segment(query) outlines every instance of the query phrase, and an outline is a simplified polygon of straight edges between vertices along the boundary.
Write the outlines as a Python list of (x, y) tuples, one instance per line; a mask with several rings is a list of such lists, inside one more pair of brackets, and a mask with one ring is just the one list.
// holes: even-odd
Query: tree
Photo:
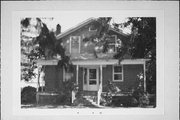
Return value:
[[(29, 81), (30, 80), (37, 75), (34, 72), (34, 71), (37, 67), (36, 60), (41, 59), (54, 59), (52, 58), (58, 55), (61, 56), (61, 60), (59, 60), (59, 64), (57, 65), (65, 66), (65, 68), (69, 67), (69, 60), (68, 56), (65, 55), (65, 51), (63, 47), (60, 45), (61, 41), (57, 41), (55, 35), (55, 33), (51, 31), (50, 32), (46, 25), (46, 24), (42, 22), (43, 21), (39, 18), (25, 18), (21, 20), (21, 72), (22, 72), (21, 76), (21, 80)], [(33, 19), (35, 22), (35, 24), (32, 23)]]
[(151, 60), (147, 63), (146, 69), (147, 67), (147, 87), (149, 91), (148, 92), (154, 93), (156, 88), (156, 18), (152, 17), (147, 17), (149, 18), (143, 17), (131, 17), (133, 18), (128, 18), (128, 21), (124, 23), (123, 24), (124, 27), (126, 27), (130, 25), (132, 33), (131, 34), (131, 38), (128, 45), (128, 49), (125, 50), (128, 51), (129, 51), (133, 58), (146, 58)]

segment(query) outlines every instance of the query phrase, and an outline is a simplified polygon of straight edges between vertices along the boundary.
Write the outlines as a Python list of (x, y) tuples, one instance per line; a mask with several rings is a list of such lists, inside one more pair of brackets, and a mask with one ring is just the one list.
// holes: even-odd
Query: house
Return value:
[[(108, 82), (110, 81), (118, 87), (120, 91), (125, 93), (127, 92), (131, 92), (131, 90), (139, 85), (138, 75), (143, 75), (143, 82), (142, 86), (146, 92), (146, 82), (145, 69), (146, 59), (132, 59), (127, 55), (120, 60), (118, 59), (114, 59), (113, 57), (117, 52), (118, 48), (122, 46), (130, 37), (129, 35), (125, 34), (121, 31), (108, 26), (108, 35), (106, 38), (106, 42), (99, 42), (98, 38), (92, 36), (96, 36), (101, 35), (100, 28), (102, 32), (102, 28), (98, 22), (96, 18), (91, 18), (64, 32), (57, 35), (56, 38), (61, 41), (61, 45), (65, 48), (66, 55), (70, 56), (70, 59), (73, 65), (74, 71), (71, 73), (66, 72), (64, 68), (57, 69), (58, 59), (42, 60), (37, 61), (39, 66), (45, 66), (45, 76), (44, 78), (46, 87), (45, 92), (53, 91), (59, 87), (61, 87), (61, 82), (69, 80), (75, 81), (78, 86), (78, 91), (82, 92), (84, 96), (89, 96), (93, 95), (97, 97), (96, 103), (99, 104), (101, 94), (106, 93), (108, 88), (107, 87)], [(109, 48), (103, 53), (103, 49), (106, 44)], [(72, 103), (74, 99), (72, 96)]]

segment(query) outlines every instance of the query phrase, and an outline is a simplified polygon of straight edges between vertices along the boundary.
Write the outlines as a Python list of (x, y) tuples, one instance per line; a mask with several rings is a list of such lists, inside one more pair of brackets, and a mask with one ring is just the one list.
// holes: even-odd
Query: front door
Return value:
[(92, 91), (97, 91), (98, 89), (99, 81), (98, 77), (99, 79), (99, 72), (98, 68), (84, 68), (83, 71), (83, 90)]

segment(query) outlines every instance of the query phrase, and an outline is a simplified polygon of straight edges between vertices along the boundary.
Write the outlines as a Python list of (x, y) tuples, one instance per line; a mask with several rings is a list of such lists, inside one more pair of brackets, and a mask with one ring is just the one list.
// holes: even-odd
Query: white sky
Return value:
[[(57, 17), (53, 17), (54, 19), (49, 20), (47, 19), (42, 21), (47, 24), (47, 25), (50, 30), (54, 29), (54, 30), (56, 29), (56, 25), (59, 24), (61, 25), (61, 32), (63, 32), (68, 29), (74, 26), (75, 26), (80, 23), (89, 18), (94, 17), (92, 18), (105, 17), (113, 17), (112, 22), (121, 23), (125, 21), (127, 17), (116, 14), (113, 15), (112, 13), (110, 14), (107, 13), (109, 12), (99, 12), (99, 14), (96, 10), (96, 12), (91, 11), (87, 12), (86, 10), (86, 12), (74, 11), (65, 11), (60, 13), (59, 14), (55, 16)], [(124, 32), (129, 32), (129, 30), (124, 30)]]

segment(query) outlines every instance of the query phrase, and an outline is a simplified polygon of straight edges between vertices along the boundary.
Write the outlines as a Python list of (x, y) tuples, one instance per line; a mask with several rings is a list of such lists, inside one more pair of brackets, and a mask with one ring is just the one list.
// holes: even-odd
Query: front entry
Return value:
[(98, 91), (99, 85), (99, 78), (98, 80), (99, 76), (99, 69), (97, 68), (83, 68), (83, 90), (92, 91)]

